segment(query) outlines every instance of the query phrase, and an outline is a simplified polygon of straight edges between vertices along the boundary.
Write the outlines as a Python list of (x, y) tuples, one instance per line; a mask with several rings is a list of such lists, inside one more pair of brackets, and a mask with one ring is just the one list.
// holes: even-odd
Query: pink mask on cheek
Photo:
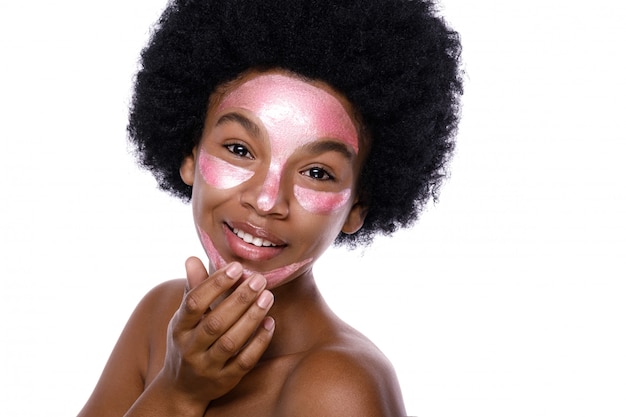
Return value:
[[(307, 259), (268, 271), (262, 272), (267, 280), (267, 288), (272, 288), (278, 285), (299, 269), (308, 264), (314, 259), (308, 257)], [(227, 263), (217, 250), (214, 245), (208, 234), (198, 227), (198, 232), (202, 243), (211, 263), (215, 270), (223, 268)], [(251, 276), (255, 271), (244, 268), (243, 274), (244, 278)]]
[(309, 189), (296, 185), (294, 187), (294, 194), (300, 205), (306, 210), (315, 214), (328, 214), (338, 210), (344, 206), (349, 200), (351, 195), (351, 191), (349, 188), (337, 193), (333, 192), (322, 192)]
[(199, 156), (199, 169), (202, 176), (206, 183), (218, 189), (227, 189), (235, 187), (248, 180), (254, 175), (253, 171), (240, 167), (231, 164), (206, 152), (202, 147)]
[[(352, 120), (342, 105), (334, 96), (322, 89), (293, 77), (275, 74), (269, 74), (256, 77), (236, 88), (226, 96), (217, 111), (227, 108), (241, 108), (252, 112), (261, 120), (268, 134), (271, 152), (271, 162), (260, 193), (257, 199), (257, 205), (261, 210), (268, 211), (276, 204), (286, 163), (297, 149), (323, 138), (332, 138), (343, 142), (358, 153), (358, 136)], [(314, 213), (330, 212), (343, 206), (350, 198), (350, 189), (337, 193), (321, 192), (298, 187), (293, 189), (296, 198), (303, 208)]]

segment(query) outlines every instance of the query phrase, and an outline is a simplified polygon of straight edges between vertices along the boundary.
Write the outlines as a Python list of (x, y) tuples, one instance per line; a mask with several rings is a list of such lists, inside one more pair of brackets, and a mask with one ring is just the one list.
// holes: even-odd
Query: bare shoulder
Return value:
[(367, 338), (354, 330), (343, 333), (337, 340), (322, 345), (308, 353), (295, 368), (285, 383), (282, 395), (283, 405), (278, 415), (283, 416), (293, 415), (322, 417), (326, 416), (393, 417), (406, 416), (400, 388), (393, 366), (380, 350)]
[(126, 326), (125, 332), (130, 328), (132, 334), (139, 335), (152, 339), (156, 335), (157, 337), (162, 334), (174, 313), (180, 305), (184, 291), (186, 281), (182, 279), (177, 279), (164, 282), (151, 289), (142, 299), (138, 304), (130, 318)]
[(143, 341), (138, 341), (137, 346), (144, 346), (149, 350), (143, 352), (144, 356), (142, 362), (144, 366), (142, 374), (145, 385), (149, 384), (160, 370), (162, 365), (162, 359), (165, 354), (166, 346), (167, 331), (170, 320), (180, 305), (182, 300), (186, 283), (185, 279), (177, 279), (164, 282), (151, 289), (142, 299), (130, 319), (127, 326), (131, 326), (130, 333), (135, 334), (143, 334)]
[(184, 292), (185, 280), (173, 280), (158, 285), (148, 292), (139, 303), (130, 317), (113, 350), (98, 382), (91, 396), (78, 416), (100, 416), (104, 417), (122, 415), (143, 391), (146, 383), (159, 369), (158, 359), (154, 358), (154, 353), (164, 350), (164, 336), (170, 319), (180, 303)]
[(145, 364), (145, 353), (154, 348), (153, 344), (156, 339), (163, 335), (171, 318), (181, 301), (184, 290), (185, 280), (178, 279), (164, 282), (151, 289), (140, 301), (128, 321), (121, 335), (113, 354), (118, 350), (122, 350), (123, 356), (134, 357), (141, 356), (137, 359), (141, 364)]
[(186, 280), (182, 279), (176, 279), (164, 282), (151, 289), (140, 302), (137, 308), (137, 312), (142, 313), (155, 314), (154, 310), (172, 312), (176, 310), (181, 303), (186, 283)]

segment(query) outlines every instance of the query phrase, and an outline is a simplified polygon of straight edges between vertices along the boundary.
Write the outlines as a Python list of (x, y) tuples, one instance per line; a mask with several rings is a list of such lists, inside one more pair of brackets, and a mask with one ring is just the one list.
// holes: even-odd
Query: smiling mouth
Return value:
[[(227, 239), (229, 245), (233, 251), (235, 256), (240, 257), (240, 261), (252, 260), (253, 261), (260, 261), (269, 259), (274, 257), (284, 248), (288, 246), (286, 243), (282, 243), (267, 241), (276, 246), (266, 247), (260, 246), (258, 250), (252, 243), (248, 244), (244, 240), (234, 233), (233, 227), (225, 224), (224, 228), (229, 231)], [(268, 281), (268, 288), (273, 288), (300, 269), (313, 261), (312, 257), (304, 260), (279, 267), (274, 269), (258, 271), (255, 267), (254, 269), (244, 267), (244, 277), (252, 275), (255, 271), (263, 274)], [(201, 241), (209, 257), (211, 262), (216, 269), (223, 268), (227, 263), (217, 250), (207, 233), (202, 229), (198, 227), (198, 229)], [(246, 244), (234, 244), (233, 239)]]
[(257, 227), (246, 225), (248, 224), (241, 224), (225, 222), (224, 224), (225, 228), (230, 231), (232, 236), (245, 243), (253, 247), (259, 248), (259, 250), (275, 250), (284, 248), (288, 245), (284, 241), (270, 234), (264, 230)]
[(234, 234), (245, 242), (253, 245), (259, 247), (277, 247), (280, 246), (268, 240), (258, 237), (254, 236), (239, 229), (233, 227), (231, 230)]

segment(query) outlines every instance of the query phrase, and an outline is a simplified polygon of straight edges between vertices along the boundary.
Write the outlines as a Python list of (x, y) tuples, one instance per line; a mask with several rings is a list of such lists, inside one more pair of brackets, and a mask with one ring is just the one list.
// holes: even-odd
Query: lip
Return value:
[[(227, 244), (232, 253), (243, 260), (257, 261), (266, 261), (277, 256), (283, 251), (286, 246), (285, 242), (261, 228), (245, 223), (233, 223), (231, 224), (223, 223), (223, 229)], [(244, 231), (244, 232), (271, 242), (277, 246), (264, 246), (260, 247), (246, 242), (233, 233), (234, 228)]]
[[(302, 267), (304, 267), (312, 262), (312, 257), (307, 259), (267, 271), (261, 272), (267, 280), (267, 288), (271, 289), (281, 284)], [(207, 233), (198, 227), (198, 232), (202, 243), (214, 267), (219, 269), (225, 266), (227, 262), (217, 250)], [(233, 234), (228, 225), (224, 224), (223, 227), (227, 239), (237, 239), (240, 243), (235, 242), (239, 245), (244, 244), (248, 246), (253, 246), (246, 243)], [(255, 271), (251, 269), (244, 267), (243, 279), (252, 275)], [(286, 245), (275, 248), (271, 248), (277, 251), (276, 255), (281, 252)], [(260, 250), (265, 248), (256, 248)], [(240, 260), (248, 259), (246, 258)]]
[(285, 246), (286, 242), (280, 238), (269, 232), (265, 229), (247, 222), (226, 222), (226, 226), (231, 229), (231, 230), (235, 228), (243, 231), (257, 237), (267, 240), (271, 242), (277, 246)]

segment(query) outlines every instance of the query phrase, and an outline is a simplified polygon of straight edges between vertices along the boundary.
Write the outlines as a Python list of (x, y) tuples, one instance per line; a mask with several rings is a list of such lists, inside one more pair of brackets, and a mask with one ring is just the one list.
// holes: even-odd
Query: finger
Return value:
[[(210, 305), (233, 286), (241, 276), (243, 269), (241, 264), (235, 262), (228, 265), (224, 268), (217, 271), (207, 278), (206, 278), (184, 295), (181, 305), (177, 313), (179, 325), (183, 328), (190, 329), (194, 328), (200, 321), (203, 316), (209, 309)], [(194, 279), (198, 278), (201, 272), (196, 269), (197, 265), (194, 261), (189, 262), (191, 269), (188, 273), (195, 274)]]
[(237, 321), (212, 344), (207, 352), (207, 363), (225, 363), (242, 349), (254, 334), (264, 320), (274, 301), (274, 296), (270, 291), (264, 290), (256, 299), (254, 303), (247, 309)]
[(261, 325), (257, 328), (255, 333), (246, 346), (234, 357), (227, 363), (222, 372), (225, 378), (240, 378), (255, 367), (272, 340), (275, 328), (275, 323), (273, 317), (265, 317)]
[(196, 287), (205, 280), (209, 276), (207, 271), (202, 262), (199, 258), (195, 257), (191, 257), (186, 260), (185, 265), (187, 279), (187, 283), (188, 291)]
[[(265, 288), (267, 281), (261, 274), (254, 274), (249, 278), (218, 305), (203, 317), (194, 330), (195, 348), (199, 350), (203, 347), (205, 351), (217, 340), (221, 337), (254, 305), (258, 298)], [(222, 342), (233, 346), (237, 345), (234, 342), (229, 344), (228, 337)], [(257, 321), (257, 326), (262, 318), (261, 316)], [(246, 337), (246, 340), (252, 333), (253, 329)]]

